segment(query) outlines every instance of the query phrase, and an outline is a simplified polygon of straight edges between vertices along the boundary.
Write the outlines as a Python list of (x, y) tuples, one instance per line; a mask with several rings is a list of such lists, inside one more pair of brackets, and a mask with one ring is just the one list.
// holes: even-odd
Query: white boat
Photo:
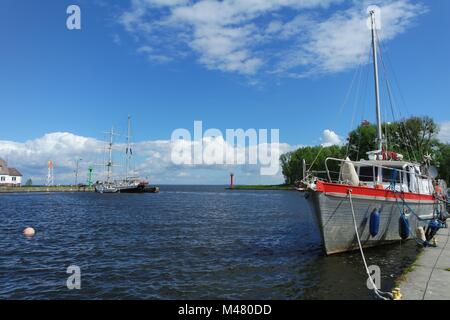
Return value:
[[(440, 217), (446, 213), (445, 203), (447, 186), (444, 181), (436, 181), (437, 171), (429, 165), (429, 160), (422, 164), (402, 160), (404, 156), (386, 151), (382, 130), (378, 73), (375, 13), (371, 11), (372, 27), (372, 42), (375, 86), (378, 150), (368, 153), (369, 160), (353, 161), (346, 159), (327, 158), (326, 163), (326, 178), (320, 177), (312, 172), (305, 172), (301, 185), (301, 189), (306, 189), (305, 195), (311, 207), (320, 230), (325, 252), (329, 255), (358, 249), (360, 239), (362, 247), (371, 247), (395, 242), (411, 238), (427, 243), (435, 230), (430, 230), (430, 221), (441, 223)], [(334, 173), (329, 170), (329, 162), (338, 162), (339, 172)], [(419, 230), (428, 230), (426, 240), (421, 236)]]

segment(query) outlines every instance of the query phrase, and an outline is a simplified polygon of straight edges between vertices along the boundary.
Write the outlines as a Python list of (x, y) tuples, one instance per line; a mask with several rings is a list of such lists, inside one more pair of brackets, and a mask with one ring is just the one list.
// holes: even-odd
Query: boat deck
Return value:
[(437, 241), (437, 248), (425, 248), (414, 265), (413, 271), (407, 274), (406, 279), (400, 285), (403, 300), (450, 300), (450, 239), (450, 229), (441, 229), (436, 237)]

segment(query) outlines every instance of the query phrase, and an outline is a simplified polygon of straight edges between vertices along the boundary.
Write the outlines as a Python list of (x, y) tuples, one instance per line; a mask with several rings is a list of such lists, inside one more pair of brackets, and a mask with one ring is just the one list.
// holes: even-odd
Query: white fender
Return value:
[(423, 227), (418, 227), (417, 230), (417, 238), (423, 241), (424, 243), (426, 240), (425, 232)]
[(357, 173), (354, 165), (349, 158), (350, 157), (347, 157), (345, 162), (343, 163), (341, 171), (342, 173), (342, 180), (349, 185), (358, 186), (360, 182), (359, 177)]

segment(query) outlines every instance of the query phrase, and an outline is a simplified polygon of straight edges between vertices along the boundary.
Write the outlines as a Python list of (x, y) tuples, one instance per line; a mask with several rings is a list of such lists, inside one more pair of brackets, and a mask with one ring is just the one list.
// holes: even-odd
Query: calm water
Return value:
[[(129, 195), (101, 195), (92, 193), (64, 194), (36, 194), (0, 195), (0, 299), (180, 299), (367, 299), (373, 298), (365, 286), (365, 275), (359, 254), (354, 253), (330, 257), (323, 257), (319, 236), (306, 203), (301, 194), (295, 192), (253, 191), (225, 191), (223, 187), (172, 187), (162, 187), (161, 194)], [(403, 245), (396, 245), (367, 251), (369, 263), (378, 265), (383, 269), (383, 289), (390, 289), (395, 278), (414, 258), (417, 250), (413, 242)], [(67, 290), (66, 285), (66, 268), (70, 265), (80, 266), (82, 275), (81, 290)], [(37, 232), (35, 238), (27, 239), (20, 234), (25, 226), (33, 226)]]

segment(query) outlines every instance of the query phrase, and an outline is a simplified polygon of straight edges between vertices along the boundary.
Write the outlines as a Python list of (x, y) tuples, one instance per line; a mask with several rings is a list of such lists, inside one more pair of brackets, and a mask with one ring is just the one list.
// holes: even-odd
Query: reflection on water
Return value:
[[(41, 298), (62, 299), (216, 299), (221, 298), (242, 299), (371, 299), (372, 295), (365, 286), (365, 275), (361, 258), (358, 252), (329, 257), (323, 256), (318, 231), (301, 193), (281, 191), (225, 191), (223, 187), (210, 187), (167, 186), (158, 194), (132, 195), (101, 195), (92, 193), (0, 195), (2, 203), (0, 233), (0, 299), (37, 299)], [(382, 272), (383, 289), (389, 290), (403, 267), (410, 264), (416, 253), (416, 245), (412, 242), (405, 244), (367, 250), (368, 263), (380, 265)], [(66, 268), (70, 265), (80, 265), (82, 276), (81, 290), (68, 290), (65, 285), (67, 277)], [(37, 231), (35, 238), (27, 239), (20, 234), (25, 226), (33, 226)]]

